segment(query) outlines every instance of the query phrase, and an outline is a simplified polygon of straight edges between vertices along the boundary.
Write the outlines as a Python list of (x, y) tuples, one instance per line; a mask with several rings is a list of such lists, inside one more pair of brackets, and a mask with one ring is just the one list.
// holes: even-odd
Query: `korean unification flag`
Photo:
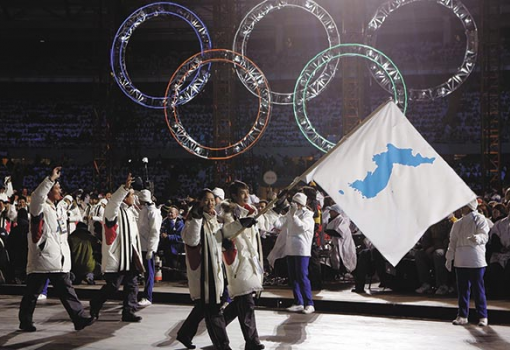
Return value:
[(345, 212), (391, 264), (395, 266), (420, 238), (429, 226), (439, 221), (474, 199), (476, 195), (424, 139), (393, 102), (388, 102), (381, 108), (351, 135), (325, 155), (306, 176), (307, 183), (313, 180), (319, 184)]

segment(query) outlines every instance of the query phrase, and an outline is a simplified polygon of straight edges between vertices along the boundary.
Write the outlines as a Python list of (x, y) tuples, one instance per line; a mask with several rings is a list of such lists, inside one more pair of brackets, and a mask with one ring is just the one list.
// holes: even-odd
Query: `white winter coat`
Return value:
[(82, 219), (81, 212), (78, 206), (77, 206), (74, 202), (69, 210), (68, 208), (69, 233), (73, 233), (76, 229), (77, 223), (81, 221)]
[(311, 256), (311, 250), (315, 223), (313, 217), (313, 212), (306, 208), (298, 210), (293, 214), (291, 209), (286, 215), (287, 217), (284, 228), (281, 228), (286, 230), (286, 241), (285, 252), (286, 256)]
[[(143, 269), (140, 240), (137, 221), (138, 214), (134, 208), (126, 205), (123, 201), (129, 191), (124, 188), (124, 186), (120, 186), (118, 190), (114, 193), (105, 208), (104, 218), (102, 248), (102, 273), (114, 273), (122, 271), (128, 271), (134, 268)], [(132, 267), (132, 262), (136, 265)]]
[[(454, 259), (454, 266), (462, 268), (479, 268), (487, 266), (485, 255), (486, 251), (485, 245), (488, 241), (489, 225), (485, 217), (476, 211), (472, 211), (454, 223), (450, 232), (450, 239), (448, 249), (446, 253), (446, 260), (450, 261)], [(468, 238), (472, 236), (475, 236), (475, 243)]]
[(157, 208), (155, 204), (144, 204), (141, 209), (139, 213), (138, 224), (139, 233), (141, 241), (141, 247), (142, 251), (146, 252), (150, 251), (157, 252), (160, 238), (160, 232), (162, 221), (161, 211)]
[[(235, 245), (236, 253), (233, 260), (227, 258), (227, 254), (223, 255), (227, 273), (229, 296), (234, 297), (244, 295), (254, 292), (258, 292), (263, 290), (262, 286), (264, 273), (263, 266), (263, 257), (261, 240), (257, 224), (251, 227), (244, 229), (233, 241)], [(270, 227), (277, 218), (276, 214), (271, 210), (258, 218), (259, 224), (264, 226), (263, 229), (270, 230)], [(249, 211), (237, 205), (234, 211), (235, 218), (243, 218), (248, 216)], [(226, 223), (232, 221), (234, 218), (230, 213), (224, 217)], [(253, 213), (249, 216), (256, 216), (256, 209), (251, 207)]]
[(340, 213), (335, 219), (329, 221), (329, 222), (326, 226), (325, 231), (332, 230), (337, 232), (341, 236), (332, 235), (332, 240), (333, 248), (330, 255), (332, 267), (335, 269), (339, 270), (342, 262), (348, 272), (352, 272), (356, 267), (357, 261), (356, 248), (350, 228), (350, 220), (344, 213)]
[[(192, 300), (199, 300), (201, 297), (201, 282), (202, 262), (205, 262), (204, 271), (204, 295), (206, 304), (210, 303), (209, 298), (209, 287), (211, 284), (209, 280), (209, 268), (213, 271), (216, 298), (215, 303), (218, 304), (223, 293), (224, 281), (222, 266), (222, 240), (232, 236), (243, 227), (236, 221), (232, 222), (223, 226), (218, 222), (216, 215), (210, 215), (204, 212), (204, 217), (200, 219), (191, 218), (187, 220), (181, 235), (185, 245), (188, 283), (190, 292), (190, 296)], [(201, 242), (201, 235), (202, 225), (204, 230), (204, 240)], [(213, 264), (209, 267), (209, 259)]]
[(47, 176), (43, 181), (31, 195), (31, 203), (30, 207), (31, 221), (31, 228), (28, 240), (28, 253), (27, 274), (36, 273), (66, 273), (70, 271), (71, 267), (71, 260), (70, 249), (68, 244), (67, 215), (66, 211), (61, 207), (57, 208), (48, 198), (47, 195), (55, 183)]

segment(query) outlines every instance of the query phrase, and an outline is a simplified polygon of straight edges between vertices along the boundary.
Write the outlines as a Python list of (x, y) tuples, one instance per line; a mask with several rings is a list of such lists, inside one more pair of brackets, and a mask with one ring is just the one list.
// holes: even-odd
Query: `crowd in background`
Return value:
[[(314, 212), (315, 225), (310, 269), (317, 269), (310, 277), (313, 288), (321, 288), (323, 283), (350, 280), (355, 284), (354, 292), (365, 293), (365, 283), (379, 280), (380, 287), (390, 290), (445, 295), (455, 293), (454, 274), (445, 270), (445, 254), (448, 244), (452, 223), (463, 217), (460, 212), (454, 213), (440, 222), (430, 227), (413, 249), (407, 254), (397, 266), (390, 265), (371, 243), (352, 223), (343, 228), (344, 232), (336, 238), (334, 231), (327, 224), (339, 215), (345, 215), (319, 187), (304, 186), (302, 191), (308, 195), (307, 207)], [(26, 261), (26, 234), (28, 230), (28, 212), (31, 188), (14, 189), (12, 178), (6, 177), (0, 191), (0, 205), (2, 256), (1, 262), (2, 282), (22, 283), (25, 277), (24, 268)], [(509, 226), (494, 225), (502, 220), (508, 221), (510, 208), (510, 188), (502, 193), (496, 191), (478, 198), (478, 211), (485, 217), (491, 230), (489, 236), (486, 259), (488, 266), (486, 277), (486, 286), (489, 297), (510, 297), (510, 291), (507, 287), (510, 267), (506, 262), (510, 256), (509, 236), (500, 228)], [(109, 202), (109, 191), (88, 192), (78, 188), (65, 188), (71, 227), (70, 232), (80, 231), (93, 246), (94, 268), (88, 273), (76, 273), (76, 283), (91, 283), (101, 277), (100, 266), (101, 216), (96, 213)], [(182, 239), (178, 231), (169, 231), (167, 218), (185, 220), (196, 192), (190, 191), (183, 197), (176, 196), (159, 198), (155, 201), (164, 219), (161, 229), (161, 239), (158, 253), (163, 261), (164, 275), (167, 279), (185, 279)], [(265, 285), (285, 285), (288, 279), (284, 260), (271, 261), (267, 259), (277, 240), (279, 229), (261, 232), (265, 263)], [(261, 210), (268, 201), (260, 198), (252, 191), (248, 202)], [(345, 239), (346, 235), (350, 238), (346, 245), (352, 254), (338, 252), (338, 239)], [(66, 183), (65, 177), (70, 175), (63, 170), (62, 183)], [(74, 271), (81, 270), (75, 266)]]
[[(93, 103), (87, 104), (80, 100), (67, 99), (64, 101), (50, 98), (41, 101), (13, 100), (0, 101), (0, 120), (4, 121), (3, 143), (4, 147), (59, 148), (76, 149), (92, 147), (95, 140), (93, 134), (97, 115), (106, 112)], [(406, 116), (430, 144), (470, 144), (480, 142), (481, 137), (480, 100), (480, 92), (464, 90), (455, 92), (450, 99), (445, 98), (432, 101), (410, 101)], [(118, 144), (123, 144), (128, 141), (137, 148), (166, 150), (180, 147), (171, 135), (165, 120), (163, 111), (145, 108), (129, 102), (124, 106), (118, 106), (114, 113), (118, 121), (110, 125), (112, 141)], [(259, 142), (269, 147), (304, 147), (309, 145), (296, 123), (292, 108), (288, 106), (275, 106), (266, 129)], [(310, 101), (307, 106), (308, 116), (313, 126), (326, 138), (332, 142), (337, 142), (343, 133), (342, 124), (342, 100), (333, 96), (320, 97), (320, 102)], [(190, 104), (179, 108), (182, 122), (188, 134), (201, 144), (206, 145), (213, 144), (212, 110), (203, 104)], [(500, 97), (501, 125), (501, 142), (508, 142), (510, 133), (509, 112), (510, 108), (510, 91), (502, 91)], [(238, 107), (239, 111), (235, 116), (241, 126), (256, 118), (258, 105), (252, 101)], [(384, 100), (385, 92), (377, 91), (371, 95), (370, 111), (374, 109)], [(234, 135), (244, 134), (245, 129), (234, 130)], [(454, 98), (458, 98), (459, 102), (455, 104), (450, 101)]]

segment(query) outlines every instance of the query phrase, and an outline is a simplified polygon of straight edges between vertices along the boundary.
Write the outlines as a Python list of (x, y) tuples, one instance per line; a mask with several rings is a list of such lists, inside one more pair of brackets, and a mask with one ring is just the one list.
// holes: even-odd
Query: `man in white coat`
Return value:
[[(233, 302), (227, 307), (224, 313), (227, 324), (234, 318), (238, 317), (245, 342), (245, 350), (264, 349), (264, 345), (260, 342), (257, 329), (254, 309), (255, 309), (254, 293), (260, 293), (263, 289), (262, 285), (264, 272), (263, 265), (262, 245), (259, 230), (256, 225), (251, 224), (242, 231), (237, 237), (232, 240), (232, 246), (227, 248), (224, 254), (224, 260), (227, 274), (229, 295), (233, 298)], [(234, 181), (229, 188), (231, 198), (230, 207), (231, 212), (225, 214), (225, 223), (234, 220), (248, 220), (257, 214), (256, 208), (249, 204), (249, 188), (244, 182)], [(278, 216), (272, 210), (258, 218), (258, 222), (267, 230), (276, 220)]]
[(122, 283), (124, 295), (122, 317), (123, 322), (140, 322), (142, 318), (134, 313), (138, 310), (137, 296), (138, 292), (138, 275), (144, 271), (140, 241), (137, 222), (138, 214), (134, 207), (135, 201), (135, 196), (131, 185), (134, 181), (130, 173), (122, 186), (114, 193), (105, 208), (102, 247), (102, 270), (106, 283), (90, 302), (90, 310), (92, 317), (98, 318), (100, 310), (106, 300), (118, 290)]
[(28, 242), (27, 285), (19, 310), (20, 330), (33, 333), (36, 329), (33, 323), (33, 315), (39, 295), (42, 291), (47, 279), (51, 281), (55, 291), (65, 308), (74, 324), (75, 330), (81, 330), (93, 322), (93, 317), (85, 317), (83, 307), (76, 294), (70, 280), (71, 258), (68, 242), (67, 213), (62, 207), (57, 207), (56, 204), (62, 197), (60, 185), (57, 180), (60, 176), (61, 167), (55, 167), (50, 176), (45, 178), (32, 194), (30, 210), (31, 218), (31, 229)]
[(157, 252), (160, 238), (160, 232), (162, 221), (161, 211), (156, 206), (152, 200), (152, 196), (149, 190), (145, 189), (140, 191), (138, 198), (139, 199), (141, 208), (139, 213), (138, 226), (141, 242), (142, 255), (144, 258), (144, 266), (146, 270), (144, 291), (138, 306), (146, 307), (152, 304), (152, 293), (154, 285), (155, 269), (155, 261), (154, 256)]

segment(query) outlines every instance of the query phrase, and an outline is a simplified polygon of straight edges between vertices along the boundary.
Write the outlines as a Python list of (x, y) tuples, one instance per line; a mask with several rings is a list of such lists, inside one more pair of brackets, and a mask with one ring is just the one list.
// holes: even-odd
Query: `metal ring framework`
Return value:
[(360, 44), (340, 44), (322, 51), (306, 64), (296, 82), (293, 104), (296, 121), (301, 131), (309, 142), (321, 151), (326, 152), (336, 145), (323, 137), (315, 130), (307, 115), (306, 106), (307, 95), (313, 95), (315, 91), (308, 91), (314, 86), (309, 86), (313, 78), (322, 67), (332, 60), (336, 60), (344, 56), (351, 57), (360, 57), (368, 59), (377, 71), (378, 77), (381, 78), (385, 74), (385, 81), (392, 86), (394, 100), (401, 110), (405, 113), (407, 108), (407, 95), (406, 86), (402, 75), (392, 61), (385, 55), (381, 52), (369, 46)]
[[(211, 40), (206, 27), (199, 17), (188, 9), (180, 5), (168, 2), (157, 2), (140, 8), (131, 14), (122, 24), (116, 34), (111, 48), (110, 63), (115, 80), (123, 92), (131, 99), (135, 102), (143, 106), (151, 108), (160, 109), (164, 109), (165, 97), (155, 97), (147, 95), (136, 88), (130, 78), (126, 68), (125, 56), (125, 52), (130, 39), (136, 28), (146, 21), (154, 17), (165, 15), (170, 15), (178, 17), (187, 22), (195, 32), (199, 41), (201, 51), (212, 48)], [(186, 100), (181, 98), (178, 103), (186, 103), (198, 93), (208, 78), (208, 68), (206, 71), (202, 70), (198, 71), (191, 83), (186, 87), (185, 91), (194, 91), (188, 95)], [(202, 85), (197, 85), (195, 81), (200, 81)]]
[[(253, 146), (259, 139), (265, 130), (269, 122), (271, 107), (271, 92), (267, 80), (260, 69), (249, 59), (233, 51), (222, 49), (214, 49), (198, 53), (186, 60), (177, 70), (170, 79), (165, 95), (171, 103), (164, 109), (166, 121), (172, 135), (182, 147), (191, 153), (202, 158), (216, 160), (229, 159), (244, 152)], [(183, 83), (189, 76), (206, 64), (212, 62), (225, 62), (232, 63), (236, 66), (244, 70), (250, 80), (250, 84), (255, 87), (259, 101), (259, 108), (256, 120), (247, 134), (240, 140), (234, 144), (226, 147), (209, 147), (201, 145), (188, 134), (183, 126), (177, 110), (177, 106), (181, 98), (186, 99), (186, 95), (192, 92), (185, 92), (183, 98), (180, 91)], [(172, 108), (173, 115), (173, 119), (170, 120), (167, 112), (168, 108)], [(169, 94), (173, 96), (170, 101)]]
[[(269, 13), (287, 7), (303, 9), (317, 18), (321, 23), (326, 31), (328, 42), (330, 47), (340, 44), (340, 36), (336, 24), (328, 12), (312, 0), (266, 0), (249, 11), (242, 21), (235, 35), (233, 45), (233, 51), (238, 52), (242, 55), (246, 55), (246, 49), (249, 38), (256, 24), (265, 16)], [(317, 93), (313, 94), (307, 97), (312, 98), (319, 94), (332, 79), (337, 68), (338, 62), (331, 62), (326, 65), (321, 73), (312, 83), (313, 90)], [(293, 93), (282, 93), (271, 91), (272, 99), (273, 104), (288, 105), (292, 104), (293, 97)], [(243, 73), (237, 70), (237, 74), (244, 85), (255, 95), (254, 86), (247, 83), (247, 79), (246, 72)]]
[[(425, 1), (434, 2), (447, 8), (452, 11), (455, 16), (459, 18), (465, 30), (466, 40), (466, 49), (463, 62), (457, 69), (453, 76), (443, 83), (434, 87), (423, 89), (409, 89), (410, 100), (433, 100), (437, 98), (447, 96), (458, 88), (468, 77), (473, 70), (475, 66), (478, 48), (478, 41), (477, 28), (473, 18), (465, 6), (458, 0), (392, 0), (385, 3), (379, 7), (369, 23), (366, 32), (366, 43), (371, 46), (375, 46), (377, 29), (379, 29), (390, 14), (401, 7), (419, 1)], [(370, 68), (370, 71), (377, 82), (386, 90), (390, 92), (388, 81), (380, 79), (376, 72), (378, 70)]]

